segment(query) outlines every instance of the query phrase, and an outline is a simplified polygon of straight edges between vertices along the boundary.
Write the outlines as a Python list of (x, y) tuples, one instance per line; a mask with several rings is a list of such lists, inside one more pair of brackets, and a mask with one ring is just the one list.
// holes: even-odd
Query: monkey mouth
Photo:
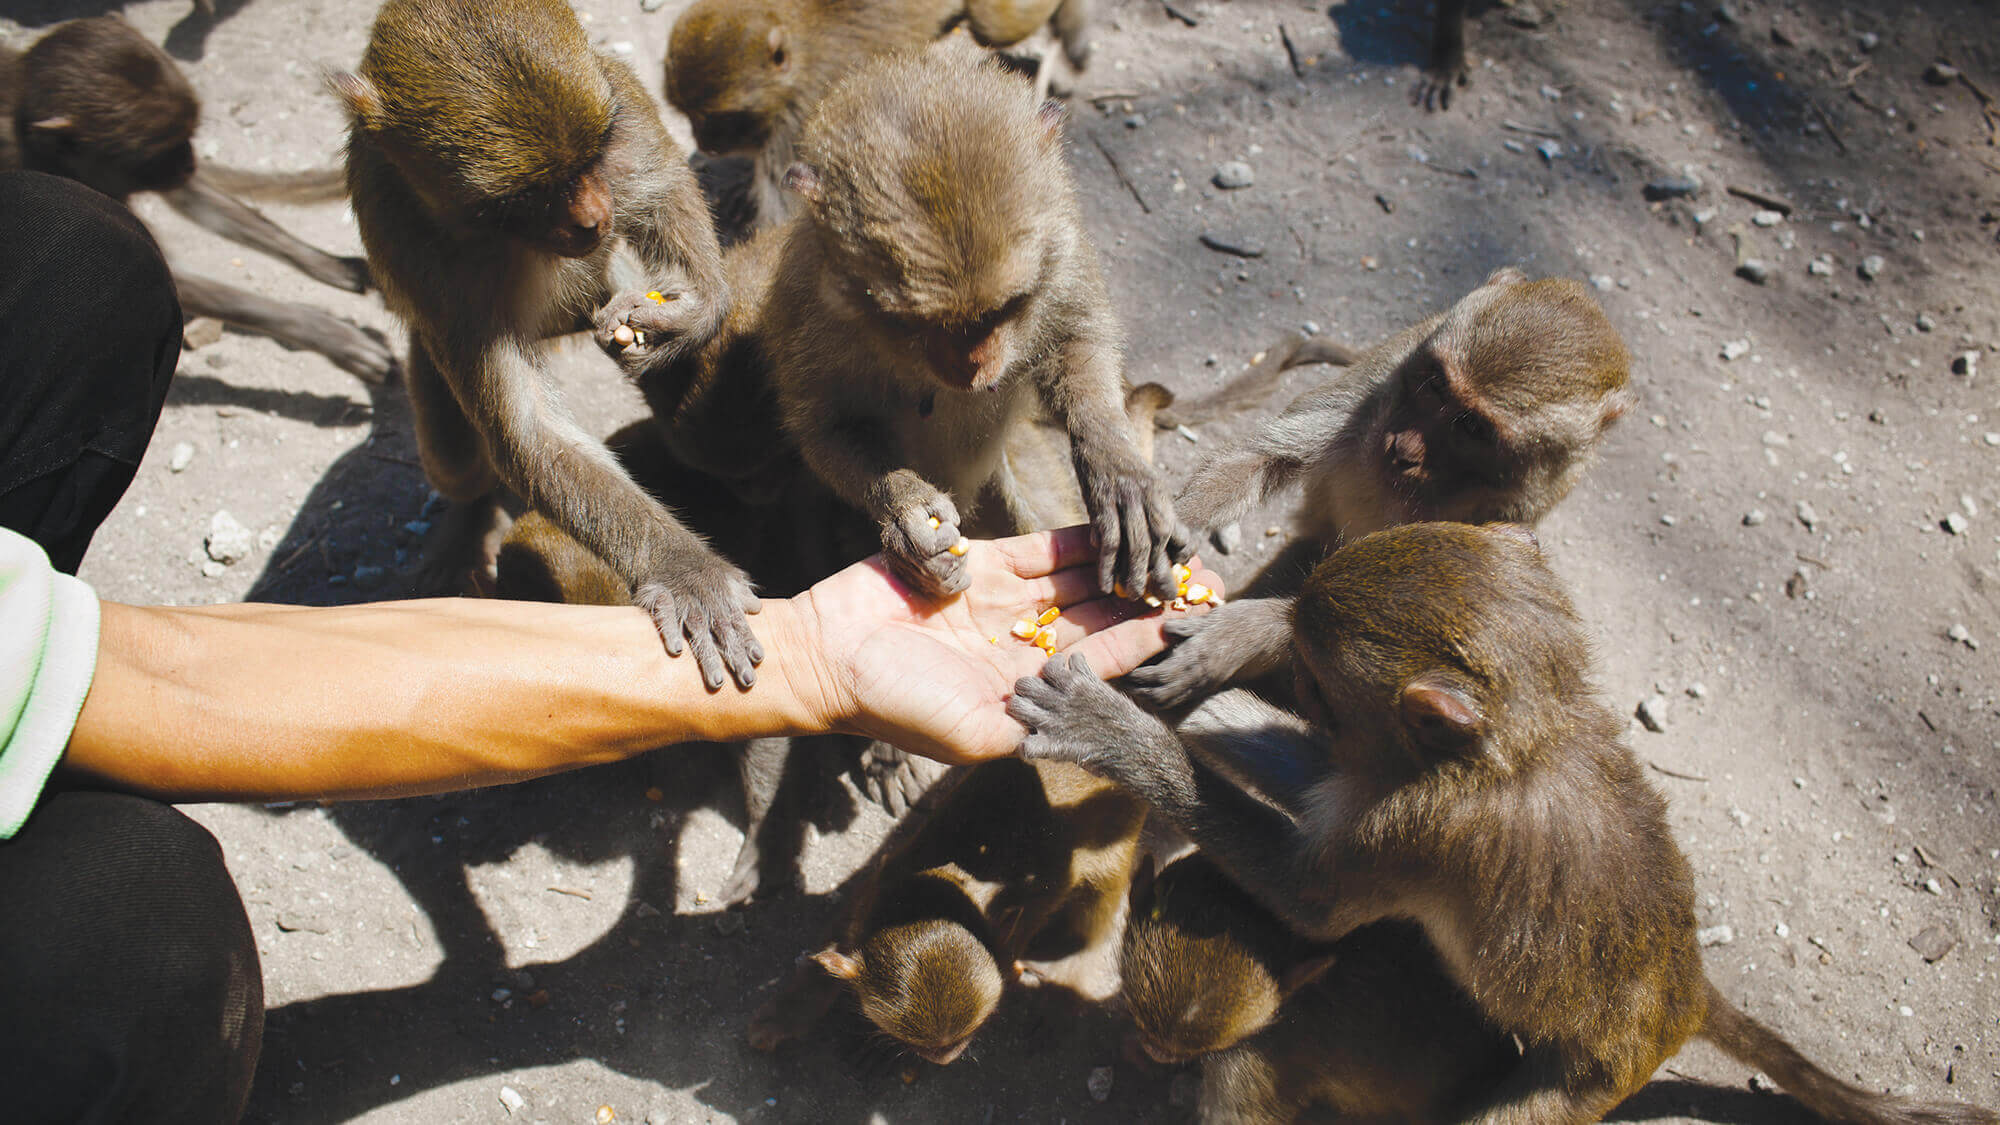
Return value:
[(966, 1049), (969, 1044), (969, 1039), (954, 1044), (941, 1047), (920, 1047), (912, 1046), (912, 1050), (927, 1061), (940, 1066), (948, 1065), (957, 1059)]

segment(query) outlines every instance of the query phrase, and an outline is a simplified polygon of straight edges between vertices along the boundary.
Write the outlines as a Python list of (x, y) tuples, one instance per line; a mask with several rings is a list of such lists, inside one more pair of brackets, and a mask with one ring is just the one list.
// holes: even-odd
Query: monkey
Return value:
[(1011, 46), (1047, 23), (1054, 28), (1073, 67), (1081, 70), (1089, 57), (1087, 0), (699, 0), (676, 20), (665, 65), (664, 89), (668, 102), (688, 118), (698, 149), (712, 157), (748, 157), (754, 164), (746, 202), (731, 202), (759, 226), (780, 225), (796, 211), (797, 198), (783, 188), (783, 177), (794, 160), (799, 132), (819, 98), (847, 71), (878, 55), (923, 48), (962, 22), (981, 43), (1000, 48)]
[(968, 46), (947, 41), (922, 51), (884, 56), (848, 74), (823, 98), (806, 126), (787, 182), (807, 200), (807, 210), (788, 224), (762, 326), (783, 427), (807, 466), (835, 494), (875, 522), (890, 571), (923, 596), (947, 597), (966, 587), (957, 496), (970, 506), (994, 483), (1009, 433), (1038, 405), (1069, 437), (1072, 461), (1100, 550), (1100, 589), (1172, 596), (1171, 564), (1186, 560), (1192, 548), (1164, 487), (1125, 423), (1122, 334), (1077, 212), (1074, 187), (1060, 153), (1060, 110), (1036, 109), (1029, 87)]
[(1484, 1022), (1470, 999), (1445, 975), (1420, 928), (1393, 920), (1365, 926), (1331, 945), (1302, 940), (1233, 883), (1208, 858), (1197, 853), (1178, 859), (1155, 876), (1144, 859), (1135, 875), (1120, 957), (1121, 994), (1146, 1056), (1172, 1066), (1199, 1058), (1204, 1082), (1198, 1119), (1216, 1123), (1291, 1122), (1311, 1105), (1363, 1120), (1443, 1123), (1467, 1095), (1496, 1082), (1520, 1057), (1511, 1040)]
[[(22, 52), (0, 47), (0, 170), (26, 169), (71, 178), (124, 203), (137, 193), (151, 192), (194, 222), (229, 239), (282, 259), (323, 284), (364, 293), (372, 283), (364, 260), (334, 256), (302, 242), (229, 193), (233, 184), (280, 196), (326, 182), (326, 174), (249, 173), (197, 163), (191, 139), (199, 118), (199, 102), (190, 84), (167, 54), (117, 17), (105, 16), (67, 21)], [(395, 357), (380, 334), (308, 305), (280, 302), (175, 268), (175, 287), (184, 310), (273, 338), (288, 348), (317, 351), (366, 382), (384, 383), (398, 371)]]
[[(2000, 1117), (1966, 1105), (1914, 1103), (1862, 1090), (1831, 1076), (1729, 1002), (1705, 974), (1695, 934), (1693, 875), (1666, 822), (1665, 804), (1620, 736), (1624, 723), (1593, 692), (1589, 644), (1566, 591), (1525, 526), (1416, 523), (1377, 532), (1330, 554), (1310, 575), (1292, 613), (1291, 642), (1298, 718), (1239, 690), (1211, 698), (1175, 731), (1090, 674), (1084, 659), (1056, 659), (1016, 684), (1009, 711), (1029, 731), (1019, 752), (1032, 761), (1076, 762), (1134, 793), (1183, 830), (1231, 879), (1303, 937), (1333, 942), (1384, 918), (1419, 924), (1446, 970), (1494, 1027), (1522, 1042), (1523, 1062), (1462, 1116), (1481, 1123), (1594, 1121), (1636, 1090), (1690, 1037), (1699, 1036), (1769, 1076), (1822, 1118), (1849, 1123), (1996, 1122)], [(1202, 763), (1220, 758), (1258, 778), (1261, 800)]]
[(1411, 92), (1411, 104), (1429, 111), (1441, 111), (1450, 109), (1455, 89), (1470, 86), (1471, 72), (1465, 45), (1465, 22), (1470, 0), (1437, 0), (1429, 58), (1421, 76)]
[(1020, 976), (1019, 960), (1050, 961), (1082, 954), (1111, 940), (1129, 883), (1146, 809), (1135, 798), (1073, 766), (1008, 758), (953, 769), (913, 810), (860, 875), (834, 943), (800, 960), (789, 980), (753, 1017), (748, 1036), (753, 1047), (766, 1051), (806, 1034), (843, 992), (852, 992), (867, 1020), (924, 1059), (943, 1066), (955, 1060), (996, 1010), (1006, 986)]
[(1170, 410), (1161, 409), (1153, 419), (1158, 428), (1171, 430), (1181, 426), (1201, 423), (1239, 410), (1254, 409), (1277, 387), (1284, 372), (1303, 365), (1324, 364), (1347, 367), (1359, 363), (1364, 354), (1323, 336), (1294, 331), (1274, 345), (1257, 353), (1245, 369), (1214, 392)]
[(694, 177), (629, 66), (593, 50), (574, 12), (559, 0), (389, 0), (378, 14), (359, 70), (329, 80), (351, 119), (347, 156), (349, 190), (365, 249), (389, 306), (411, 329), (407, 385), (426, 477), (453, 504), (419, 576), (431, 587), (492, 564), (486, 545), (502, 521), (497, 492), (504, 485), (613, 568), (655, 623), (668, 653), (690, 652), (711, 691), (729, 677), (747, 689), (763, 654), (745, 619), (758, 605), (747, 577), (632, 481), (601, 444), (578, 429), (543, 375), (542, 338), (586, 324), (630, 378), (698, 348), (715, 335), (730, 304), (719, 245)]
[(1248, 507), (1302, 478), (1305, 496), (1293, 523), (1298, 536), (1238, 597), (1215, 613), (1168, 627), (1180, 643), (1127, 678), (1137, 697), (1157, 708), (1181, 707), (1229, 683), (1266, 676), (1283, 667), (1289, 649), (1288, 598), (1323, 553), (1378, 529), (1419, 520), (1537, 523), (1567, 494), (1588, 467), (1608, 430), (1637, 400), (1630, 386), (1630, 356), (1616, 329), (1580, 283), (1565, 279), (1530, 280), (1511, 266), (1496, 271), (1455, 305), (1369, 350), (1334, 380), (1302, 395), (1247, 442), (1213, 453), (1197, 468), (1175, 506), (1193, 525), (1217, 528), (1232, 524)]

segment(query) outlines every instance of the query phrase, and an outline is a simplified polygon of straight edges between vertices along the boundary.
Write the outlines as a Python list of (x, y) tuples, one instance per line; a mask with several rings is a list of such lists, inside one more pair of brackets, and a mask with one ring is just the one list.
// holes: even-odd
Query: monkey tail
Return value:
[(199, 174), (210, 185), (234, 196), (262, 201), (301, 204), (332, 202), (347, 199), (348, 189), (345, 168), (337, 167), (295, 172), (260, 172), (204, 163)]
[(1739, 1061), (1761, 1070), (1806, 1107), (1835, 1125), (1994, 1125), (2000, 1118), (1983, 1109), (1957, 1103), (1922, 1103), (1864, 1090), (1840, 1080), (1809, 1061), (1781, 1037), (1731, 1004), (1710, 982), (1708, 986), (1708, 1014), (1700, 1035)]
[(1154, 425), (1164, 429), (1205, 421), (1227, 410), (1261, 403), (1278, 384), (1283, 372), (1302, 365), (1320, 363), (1350, 367), (1360, 361), (1362, 353), (1325, 338), (1295, 331), (1260, 354), (1246, 370), (1212, 393), (1176, 411), (1161, 410), (1154, 415)]

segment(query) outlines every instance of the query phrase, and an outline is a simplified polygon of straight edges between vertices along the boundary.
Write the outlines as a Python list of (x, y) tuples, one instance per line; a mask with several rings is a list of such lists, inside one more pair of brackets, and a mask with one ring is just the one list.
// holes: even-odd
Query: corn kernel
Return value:
[(932, 516), (928, 518), (928, 526), (933, 529), (939, 528), (941, 525), (940, 517)]
[(1034, 644), (1046, 653), (1052, 653), (1056, 647), (1056, 638), (1052, 629), (1043, 628), (1036, 632), (1033, 639)]
[(1172, 575), (1176, 583), (1183, 585), (1190, 581), (1193, 574), (1192, 569), (1183, 564), (1174, 564), (1172, 568)]
[(1150, 608), (1160, 608), (1163, 603), (1158, 597), (1148, 594), (1143, 599), (1144, 604)]
[(1189, 608), (1188, 603), (1184, 597), (1175, 597), (1169, 604), (1169, 608), (1175, 611), (1185, 611)]
[(644, 346), (647, 342), (647, 338), (644, 332), (635, 330), (632, 334), (634, 346)]
[(659, 291), (649, 291), (646, 295), (647, 299), (655, 303), (663, 303), (665, 299), (664, 295)]
[(1192, 604), (1202, 604), (1209, 601), (1213, 592), (1207, 586), (1197, 583), (1192, 583), (1187, 587), (1184, 595), (1187, 601)]
[(614, 341), (621, 345), (630, 345), (635, 337), (634, 331), (627, 325), (621, 324), (614, 329), (613, 336)]
[(1060, 616), (1060, 610), (1055, 607), (1050, 607), (1042, 612), (1036, 619), (1037, 625), (1046, 626), (1053, 624)]
[(1010, 630), (1010, 634), (1014, 637), (1021, 640), (1031, 640), (1037, 635), (1037, 626), (1031, 621), (1022, 619), (1016, 621)]
[(956, 557), (963, 557), (969, 550), (970, 542), (968, 538), (962, 536), (948, 549), (948, 553)]
[(989, 644), (993, 644), (997, 645), (998, 641), (998, 636), (989, 636), (988, 640)]
[(1130, 595), (1126, 587), (1120, 582), (1114, 582), (1113, 594), (1120, 599), (1129, 599)]

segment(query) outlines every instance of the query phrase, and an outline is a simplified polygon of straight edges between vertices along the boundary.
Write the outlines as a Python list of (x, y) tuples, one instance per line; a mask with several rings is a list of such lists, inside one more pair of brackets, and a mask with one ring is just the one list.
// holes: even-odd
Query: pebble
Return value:
[(497, 1097), (510, 1116), (524, 1107), (526, 1103), (524, 1097), (510, 1087), (502, 1085)]
[(1217, 252), (1248, 259), (1261, 258), (1266, 251), (1260, 242), (1250, 239), (1218, 235), (1210, 232), (1204, 232), (1199, 237), (1199, 241), (1208, 248)]
[(1316, 321), (1306, 320), (1301, 326), (1301, 331), (1308, 336), (1317, 336), (1322, 333), (1322, 328)]
[(1924, 80), (1928, 83), (1941, 86), (1950, 84), (1958, 79), (1960, 73), (1957, 67), (1941, 62), (1933, 62), (1923, 73)]
[(1830, 276), (1834, 270), (1831, 259), (1824, 257), (1818, 257), (1809, 261), (1807, 267), (1809, 274), (1822, 277)]
[(1219, 166), (1213, 174), (1212, 181), (1216, 187), (1226, 190), (1236, 190), (1251, 187), (1255, 181), (1254, 171), (1247, 163), (1240, 161), (1230, 161)]
[(1861, 33), (1856, 40), (1860, 49), (1865, 52), (1872, 52), (1880, 43), (1880, 36), (1872, 31)]
[(1922, 885), (1926, 891), (1935, 896), (1942, 896), (1944, 892), (1940, 883), (1937, 879), (1933, 877), (1925, 880)]
[(1988, 431), (1983, 436), (1984, 443), (1990, 447), (2000, 447), (2000, 431)]
[(1751, 821), (1750, 815), (1744, 810), (1739, 807), (1732, 806), (1728, 812), (1729, 817), (1740, 827), (1748, 827)]
[(212, 515), (208, 533), (204, 541), (204, 549), (211, 560), (224, 565), (230, 565), (248, 556), (254, 547), (254, 535), (224, 509)]
[(1976, 375), (1977, 366), (1979, 355), (1978, 351), (1966, 351), (1953, 358), (1950, 369), (1953, 374), (1970, 377)]
[(1553, 140), (1542, 140), (1535, 145), (1536, 150), (1546, 162), (1551, 162), (1564, 156), (1564, 150), (1561, 144)]
[(1615, 280), (1609, 275), (1600, 274), (1591, 276), (1589, 280), (1593, 288), (1601, 292), (1607, 292), (1615, 288)]
[(1508, 9), (1505, 18), (1507, 22), (1513, 26), (1525, 29), (1535, 29), (1547, 22), (1548, 17), (1542, 10), (1531, 4), (1521, 3)]
[(1784, 591), (1788, 598), (1796, 599), (1808, 596), (1810, 592), (1810, 582), (1806, 572), (1801, 568), (1795, 570), (1787, 579), (1784, 585)]
[(1691, 198), (1699, 194), (1702, 187), (1701, 180), (1692, 176), (1678, 176), (1665, 178), (1648, 183), (1643, 189), (1643, 197), (1649, 201), (1660, 201), (1676, 198)]
[(1748, 1088), (1755, 1093), (1768, 1095), (1781, 1093), (1780, 1088), (1763, 1072), (1759, 1071), (1752, 1074), (1747, 1082)]
[(183, 332), (183, 347), (187, 350), (197, 350), (214, 344), (220, 341), (223, 335), (223, 324), (212, 317), (190, 317), (185, 324)]
[(1775, 210), (1766, 209), (1755, 212), (1750, 219), (1755, 226), (1768, 228), (1776, 226), (1784, 222), (1785, 217), (1783, 213)]
[(1768, 284), (1773, 272), (1769, 264), (1761, 259), (1749, 258), (1739, 263), (1734, 274), (1754, 284), (1763, 285)]
[(227, 565), (212, 559), (206, 559), (201, 563), (200, 571), (203, 576), (209, 578), (218, 578), (228, 571)]
[(1928, 963), (1934, 963), (1940, 960), (1954, 948), (1958, 942), (1957, 936), (1942, 925), (1934, 924), (1925, 928), (1908, 940), (1907, 944)]
[(1955, 623), (1946, 630), (1946, 635), (1949, 640), (1966, 645), (1968, 648), (1976, 651), (1979, 646), (1977, 641), (1970, 634), (1969, 630), (1961, 623)]
[(1698, 700), (1706, 698), (1708, 691), (1704, 683), (1698, 681), (1690, 684), (1684, 689), (1687, 695), (1691, 698)]
[(168, 468), (170, 472), (178, 474), (186, 470), (194, 458), (195, 450), (191, 443), (182, 441), (175, 444), (172, 448), (168, 463)]
[(1742, 339), (1727, 342), (1723, 345), (1720, 354), (1725, 361), (1732, 361), (1749, 352), (1751, 345), (1747, 339)]
[(1635, 711), (1635, 715), (1643, 726), (1648, 730), (1655, 733), (1662, 733), (1666, 728), (1666, 718), (1668, 702), (1664, 696), (1656, 694), (1646, 698), (1639, 703)]
[(1106, 1101), (1110, 1095), (1114, 1078), (1113, 1069), (1108, 1066), (1099, 1066), (1091, 1069), (1087, 1078), (1087, 1089), (1092, 1100), (1101, 1103)]
[(651, 12), (659, 10), (663, 5), (666, 0), (640, 0), (640, 6), (643, 12)]
[(1766, 513), (1760, 509), (1753, 509), (1742, 516), (1742, 524), (1747, 527), (1755, 527), (1763, 525), (1767, 518)]
[(1926, 312), (1920, 312), (1916, 317), (1914, 322), (1917, 329), (1923, 332), (1930, 332), (1936, 329), (1936, 320)]
[(1735, 935), (1732, 927), (1726, 924), (1699, 929), (1696, 935), (1698, 944), (1705, 948), (1729, 944), (1734, 940)]
[(1512, 138), (1503, 139), (1503, 148), (1515, 154), (1525, 154), (1526, 150), (1526, 146), (1519, 141)]
[(1791, 932), (1788, 925), (1782, 921), (1775, 924), (1773, 932), (1775, 936), (1781, 939), (1788, 938)]
[(1809, 501), (1803, 499), (1797, 502), (1795, 510), (1796, 518), (1809, 530), (1815, 530), (1820, 520), (1819, 515)]
[(1671, 527), (1676, 526), (1677, 522), (1677, 517), (1672, 514), (1663, 514), (1659, 516), (1659, 521), (1662, 526)]
[(1953, 535), (1964, 535), (1968, 525), (1966, 518), (1959, 513), (1954, 512), (1946, 515), (1940, 522), (1944, 530)]
[(1869, 255), (1863, 259), (1857, 268), (1857, 272), (1862, 279), (1871, 281), (1877, 278), (1885, 266), (1885, 259), (1879, 255)]
[(1145, 119), (1141, 114), (1134, 113), (1124, 118), (1124, 124), (1127, 129), (1135, 130), (1141, 128), (1145, 123)]

